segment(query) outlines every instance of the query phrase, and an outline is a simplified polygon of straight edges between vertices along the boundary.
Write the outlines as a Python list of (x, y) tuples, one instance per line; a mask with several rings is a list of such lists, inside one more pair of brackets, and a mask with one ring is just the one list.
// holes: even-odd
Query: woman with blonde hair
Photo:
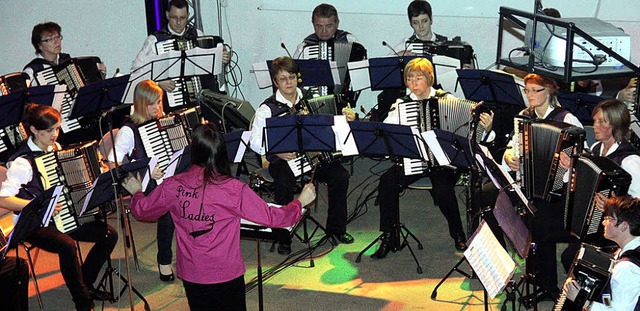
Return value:
[[(164, 115), (163, 108), (163, 91), (153, 80), (143, 80), (135, 87), (134, 98), (133, 111), (118, 132), (115, 139), (115, 157), (113, 151), (108, 156), (109, 161), (121, 163), (126, 157), (128, 161), (141, 159), (147, 157), (142, 144), (142, 139), (138, 130), (139, 126), (152, 120), (160, 118)], [(174, 280), (173, 270), (171, 265), (173, 256), (172, 249), (172, 243), (174, 231), (174, 225), (169, 214), (167, 213), (158, 219), (157, 231), (158, 249), (157, 258), (160, 280), (170, 282)], [(151, 177), (155, 180), (162, 178), (164, 173), (156, 167), (153, 171)], [(150, 190), (154, 188), (156, 184), (150, 183)]]

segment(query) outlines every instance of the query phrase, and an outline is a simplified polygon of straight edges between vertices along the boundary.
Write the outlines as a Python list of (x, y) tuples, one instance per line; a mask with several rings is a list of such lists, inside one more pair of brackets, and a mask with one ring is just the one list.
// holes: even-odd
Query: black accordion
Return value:
[(533, 120), (519, 120), (519, 143), (523, 184), (525, 195), (530, 199), (537, 198), (549, 201), (552, 197), (560, 195), (564, 185), (563, 177), (567, 171), (559, 165), (560, 153), (563, 152), (569, 155), (582, 152), (584, 144), (585, 130), (567, 123), (556, 121), (535, 119)]
[(158, 156), (158, 160), (157, 167), (164, 171), (169, 167), (171, 158), (174, 153), (184, 148), (190, 144), (190, 131), (188, 127), (185, 128), (182, 117), (178, 115), (169, 115), (169, 116), (150, 121), (138, 127), (139, 132), (146, 157)]
[(582, 244), (580, 249), (572, 265), (568, 274), (574, 280), (578, 283), (581, 289), (574, 301), (569, 301), (563, 292), (552, 310), (557, 311), (581, 311), (584, 304), (587, 300), (597, 300), (599, 301), (605, 287), (610, 279), (612, 269), (615, 263), (615, 261), (611, 255), (602, 251), (595, 247), (587, 244)]
[[(398, 103), (397, 107), (398, 111), (399, 121), (400, 125), (407, 125), (416, 128), (421, 132), (428, 131), (436, 128), (454, 133), (466, 137), (469, 135), (469, 131), (472, 118), (471, 110), (476, 104), (475, 102), (463, 99), (459, 99), (452, 96), (444, 96), (426, 100)], [(436, 166), (436, 162), (432, 153), (428, 151), (428, 163), (417, 159), (403, 159), (405, 175), (420, 174), (424, 172), (429, 166)], [(480, 135), (483, 130), (479, 130)]]
[(0, 95), (7, 95), (11, 93), (19, 90), (26, 89), (28, 85), (29, 76), (25, 73), (20, 72), (18, 73), (13, 73), (2, 76), (0, 76)]
[(45, 190), (58, 185), (64, 185), (63, 191), (58, 202), (63, 208), (53, 219), (56, 226), (61, 232), (65, 233), (73, 231), (83, 224), (95, 220), (95, 214), (98, 212), (96, 207), (91, 207), (80, 217), (80, 213), (86, 196), (94, 182), (101, 173), (100, 164), (97, 153), (97, 143), (93, 141), (88, 143), (71, 146), (63, 150), (46, 153), (35, 158), (35, 163), (38, 171), (41, 174)]
[(102, 73), (99, 71), (98, 66), (101, 62), (100, 57), (90, 56), (88, 57), (84, 57), (72, 58), (62, 63), (40, 71), (35, 73), (35, 79), (37, 80), (39, 85), (67, 84), (67, 91), (75, 94), (82, 87), (88, 84), (99, 81), (103, 79)]
[(614, 191), (617, 196), (626, 195), (631, 182), (631, 176), (614, 161), (605, 157), (601, 157), (582, 155), (574, 161), (573, 172), (569, 184), (569, 193), (565, 198), (565, 228), (573, 235), (584, 240), (593, 237), (598, 238), (603, 236), (603, 228), (601, 224), (603, 217), (603, 213), (596, 205), (596, 194), (600, 193), (606, 197), (610, 197)]
[(472, 46), (456, 37), (453, 41), (435, 42), (432, 41), (412, 40), (405, 42), (405, 49), (416, 55), (422, 56), (435, 54), (436, 55), (441, 55), (451, 57), (460, 60), (461, 64), (470, 64), (472, 63), (474, 51)]

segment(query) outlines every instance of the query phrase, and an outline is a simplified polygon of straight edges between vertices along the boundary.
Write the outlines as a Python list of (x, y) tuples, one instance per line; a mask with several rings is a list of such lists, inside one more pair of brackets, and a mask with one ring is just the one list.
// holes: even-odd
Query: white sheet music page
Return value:
[(267, 63), (267, 62), (262, 61), (264, 62), (254, 63), (252, 66), (252, 70), (254, 74), (259, 88), (262, 89), (267, 88), (272, 86), (272, 82), (270, 74)]
[(422, 137), (428, 146), (431, 152), (434, 156), (439, 165), (442, 166), (450, 165), (450, 161), (437, 139), (437, 136), (433, 130), (421, 133)]
[(180, 162), (180, 158), (184, 152), (184, 148), (183, 148), (173, 153), (170, 158), (169, 165), (165, 171), (165, 174), (162, 179), (175, 175), (175, 171), (179, 162)]
[(351, 86), (354, 91), (358, 91), (366, 89), (371, 87), (371, 83), (369, 71), (369, 60), (361, 60), (363, 61), (348, 62), (347, 64), (351, 80)]
[(55, 188), (51, 199), (48, 204), (47, 209), (45, 213), (41, 223), (42, 227), (47, 227), (50, 222), (50, 220), (53, 215), (53, 213), (58, 202), (64, 186), (60, 185)]
[(470, 265), (477, 275), (492, 300), (504, 289), (514, 273), (516, 268), (515, 263), (504, 248), (500, 244), (485, 221), (483, 220), (478, 228), (470, 239), (467, 250), (463, 253)]
[[(518, 196), (522, 201), (526, 206), (528, 201), (522, 190), (519, 185), (517, 185), (515, 181), (509, 173), (505, 170), (503, 166), (498, 164), (493, 158), (492, 155), (487, 147), (482, 145), (479, 145), (485, 157), (492, 161), (495, 166), (499, 169), (502, 176), (514, 187), (509, 187), (508, 191), (515, 191)], [(490, 170), (487, 170), (486, 165), (484, 161), (480, 155), (476, 154), (475, 156), (476, 158), (482, 166), (485, 172), (487, 172), (490, 178), (498, 190), (502, 187), (496, 178), (491, 172)]]
[(334, 124), (332, 128), (335, 134), (336, 144), (336, 150), (341, 151), (343, 156), (347, 156), (358, 155), (358, 151), (353, 135), (349, 135), (350, 133), (350, 128), (345, 116), (341, 115), (339, 116), (334, 116)]
[(239, 163), (241, 162), (246, 151), (246, 149), (250, 142), (249, 143), (251, 132), (252, 131), (244, 131), (241, 135), (241, 142), (233, 160), (233, 163)]
[[(148, 169), (146, 170), (144, 176), (142, 180), (142, 191), (145, 191), (147, 187), (151, 177), (151, 173), (156, 166), (157, 162), (158, 162), (159, 158), (158, 156), (154, 156), (152, 157), (151, 157), (148, 165)], [(156, 181), (159, 186), (162, 182), (162, 177), (161, 179)]]

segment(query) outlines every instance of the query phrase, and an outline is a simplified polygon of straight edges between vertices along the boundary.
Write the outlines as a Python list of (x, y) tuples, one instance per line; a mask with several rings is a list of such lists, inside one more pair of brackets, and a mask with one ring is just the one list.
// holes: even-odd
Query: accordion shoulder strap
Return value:
[(638, 248), (624, 252), (621, 256), (620, 259), (621, 260), (629, 261), (640, 267), (640, 247), (638, 247)]

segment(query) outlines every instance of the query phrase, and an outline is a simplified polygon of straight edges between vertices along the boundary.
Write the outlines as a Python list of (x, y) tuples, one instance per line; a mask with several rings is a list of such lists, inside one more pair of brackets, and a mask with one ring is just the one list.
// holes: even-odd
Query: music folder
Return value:
[[(117, 182), (118, 184), (131, 173), (135, 176), (139, 175), (143, 177), (142, 189), (145, 190), (150, 176), (150, 165), (156, 166), (152, 162), (152, 158), (145, 158), (128, 163), (123, 164), (100, 175), (93, 184), (86, 196), (81, 210), (78, 216), (82, 216), (86, 210), (103, 204), (109, 202), (114, 199), (115, 194), (114, 192), (113, 183)], [(128, 194), (125, 189), (119, 189), (121, 195)], [(119, 176), (120, 180), (114, 180)]]
[(364, 122), (354, 121), (349, 123), (351, 130), (349, 136), (352, 136), (358, 149), (358, 154), (367, 156), (378, 157), (393, 156), (398, 157), (418, 159), (425, 159), (426, 155), (426, 151), (419, 138), (418, 130), (404, 125), (392, 124), (388, 124), (380, 122)]
[(59, 197), (62, 192), (63, 186), (58, 186), (50, 188), (30, 201), (22, 210), (18, 216), (16, 223), (8, 238), (7, 246), (2, 254), (4, 258), (9, 249), (16, 248), (17, 244), (25, 240), (27, 236), (39, 228), (48, 226), (58, 201)]
[(69, 118), (73, 119), (105, 111), (111, 108), (122, 104), (122, 98), (126, 90), (130, 75), (123, 75), (123, 76), (102, 80), (85, 86), (80, 89), (73, 104)]

